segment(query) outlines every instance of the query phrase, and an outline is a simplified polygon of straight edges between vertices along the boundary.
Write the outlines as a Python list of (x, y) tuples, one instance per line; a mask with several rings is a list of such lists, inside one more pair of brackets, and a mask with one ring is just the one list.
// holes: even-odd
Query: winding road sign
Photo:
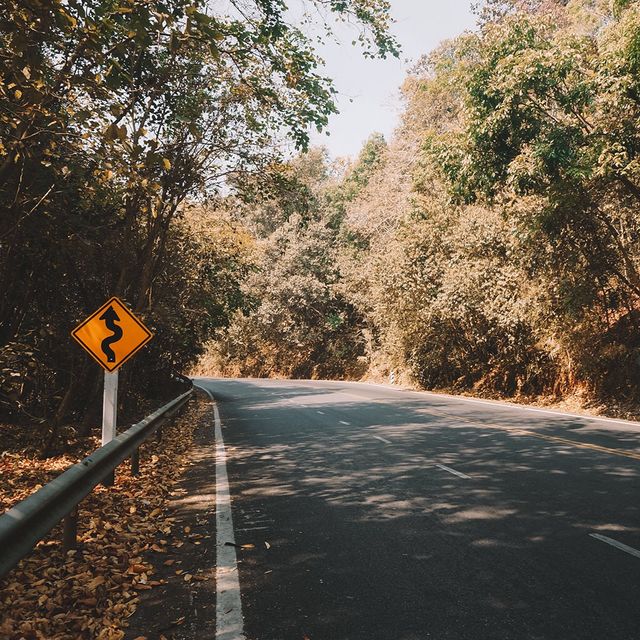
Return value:
[(116, 370), (150, 341), (153, 335), (135, 315), (118, 298), (114, 297), (109, 300), (72, 331), (71, 335), (106, 371), (111, 372)]

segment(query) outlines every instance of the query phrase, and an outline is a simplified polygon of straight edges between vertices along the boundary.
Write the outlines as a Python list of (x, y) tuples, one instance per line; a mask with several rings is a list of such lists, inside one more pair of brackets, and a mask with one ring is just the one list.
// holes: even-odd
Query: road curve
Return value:
[(238, 548), (238, 570), (246, 637), (250, 640), (472, 640), (576, 639), (638, 640), (640, 628), (640, 424), (599, 420), (356, 383), (301, 381), (197, 379), (196, 383), (215, 396), (221, 415), (236, 541)]

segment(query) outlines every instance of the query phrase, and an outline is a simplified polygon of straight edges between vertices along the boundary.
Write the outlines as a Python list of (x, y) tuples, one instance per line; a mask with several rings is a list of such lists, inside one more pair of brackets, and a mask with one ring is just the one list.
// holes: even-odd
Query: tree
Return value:
[[(88, 369), (83, 356), (62, 347), (74, 322), (112, 293), (124, 297), (138, 313), (163, 322), (155, 309), (163, 304), (160, 284), (173, 261), (172, 226), (190, 201), (212, 197), (223, 186), (243, 184), (246, 175), (263, 173), (277, 158), (275, 141), (287, 135), (297, 147), (306, 147), (309, 126), (322, 127), (335, 109), (330, 81), (317, 73), (318, 60), (303, 32), (287, 21), (286, 5), (276, 0), (233, 2), (227, 14), (212, 10), (204, 0), (153, 0), (143, 3), (128, 0), (70, 0), (64, 3), (2, 0), (0, 15), (0, 284), (0, 362), (14, 383), (3, 387), (2, 406), (12, 414), (58, 423), (70, 415), (69, 398), (88, 397), (77, 390), (96, 387), (97, 372)], [(396, 43), (387, 33), (390, 9), (384, 0), (350, 0), (341, 3), (309, 2), (344, 18), (354, 18), (363, 28), (362, 42), (369, 55), (396, 53)], [(179, 359), (164, 351), (162, 357), (177, 363)], [(164, 302), (178, 303), (168, 295)]]
[(203, 364), (209, 373), (216, 371), (231, 374), (266, 376), (279, 375), (294, 377), (352, 377), (362, 372), (363, 339), (359, 316), (340, 288), (341, 274), (337, 264), (339, 231), (333, 224), (334, 210), (326, 193), (333, 188), (324, 149), (312, 149), (281, 169), (287, 179), (279, 182), (280, 190), (273, 190), (259, 204), (252, 200), (250, 207), (241, 209), (238, 214), (257, 237), (254, 270), (243, 285), (246, 304), (235, 316), (227, 331), (217, 333)]

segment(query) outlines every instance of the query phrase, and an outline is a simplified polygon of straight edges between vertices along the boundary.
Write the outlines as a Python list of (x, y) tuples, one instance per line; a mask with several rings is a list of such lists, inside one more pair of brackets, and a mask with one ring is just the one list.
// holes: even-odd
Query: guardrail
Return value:
[(164, 420), (179, 410), (194, 392), (190, 389), (116, 437), (81, 461), (75, 464), (36, 492), (7, 511), (0, 518), (0, 578), (5, 576), (14, 566), (34, 548), (36, 544), (64, 518), (63, 542), (66, 549), (75, 546), (77, 526), (77, 506), (97, 485), (110, 477), (118, 465), (128, 457), (132, 457), (132, 474), (138, 475), (138, 448), (161, 424)]

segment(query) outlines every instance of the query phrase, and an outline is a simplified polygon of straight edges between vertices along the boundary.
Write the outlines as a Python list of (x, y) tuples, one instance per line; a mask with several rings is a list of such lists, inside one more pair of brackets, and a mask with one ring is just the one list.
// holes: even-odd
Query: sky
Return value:
[(349, 33), (341, 29), (339, 34), (342, 44), (328, 43), (317, 48), (319, 54), (325, 61), (324, 75), (331, 77), (338, 92), (337, 103), (340, 113), (331, 116), (328, 129), (329, 134), (312, 132), (312, 145), (325, 145), (333, 158), (357, 155), (364, 141), (375, 131), (383, 133), (387, 140), (398, 122), (401, 106), (399, 90), (407, 71), (420, 56), (430, 52), (442, 41), (474, 28), (475, 18), (471, 9), (471, 0), (391, 0), (391, 10), (396, 22), (391, 29), (402, 47), (401, 59), (391, 58), (385, 60), (364, 58), (359, 48), (351, 45), (353, 31)]

